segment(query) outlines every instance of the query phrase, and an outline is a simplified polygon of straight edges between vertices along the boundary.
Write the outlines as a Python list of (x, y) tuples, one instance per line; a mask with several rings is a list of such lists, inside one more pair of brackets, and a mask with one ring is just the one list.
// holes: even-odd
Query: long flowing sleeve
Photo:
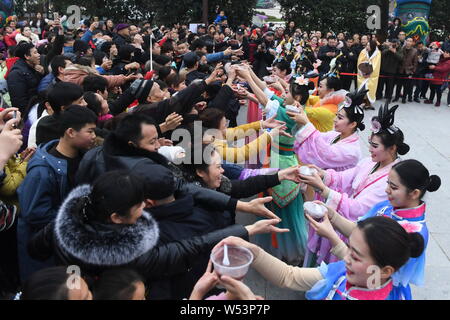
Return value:
[(326, 204), (330, 206), (344, 217), (352, 221), (356, 221), (360, 217), (367, 213), (374, 205), (387, 199), (385, 191), (387, 178), (389, 171), (395, 162), (384, 168), (369, 176), (369, 173), (374, 164), (370, 159), (363, 159), (356, 167), (340, 172), (336, 172), (333, 170), (327, 170), (324, 181), (326, 185), (330, 188), (330, 192), (326, 200)]
[(261, 249), (260, 252), (251, 266), (260, 273), (266, 280), (279, 287), (287, 288), (299, 291), (308, 291), (319, 281), (324, 278), (318, 268), (302, 268), (291, 266), (272, 256)]
[(328, 109), (324, 107), (306, 107), (305, 112), (309, 120), (313, 123), (314, 127), (318, 129), (321, 132), (327, 132), (333, 130), (334, 124), (334, 120), (336, 116), (336, 113), (334, 113)]
[(355, 143), (338, 144), (330, 144), (330, 140), (338, 136), (338, 132), (321, 133), (314, 127), (312, 123), (308, 123), (295, 134), (296, 141), (294, 145), (294, 149), (296, 153), (304, 163), (311, 163), (316, 165), (321, 168), (328, 169), (337, 169), (345, 167), (351, 167), (356, 165), (360, 159), (359, 143), (357, 137)]
[(248, 124), (241, 125), (237, 127), (233, 128), (228, 128), (226, 131), (226, 140), (229, 141), (233, 141), (236, 139), (242, 139), (246, 137), (251, 136), (255, 134), (260, 130), (261, 130), (261, 123), (260, 121), (256, 121)]
[(213, 142), (214, 146), (221, 156), (223, 160), (233, 163), (242, 163), (247, 160), (251, 157), (257, 154), (266, 149), (267, 145), (271, 142), (271, 136), (266, 132), (260, 136), (256, 139), (249, 143), (241, 147), (229, 147), (226, 141), (222, 140), (216, 140)]

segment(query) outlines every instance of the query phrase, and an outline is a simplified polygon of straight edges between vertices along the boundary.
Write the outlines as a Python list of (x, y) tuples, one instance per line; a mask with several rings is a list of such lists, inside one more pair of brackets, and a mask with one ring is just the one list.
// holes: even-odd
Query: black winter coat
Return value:
[(225, 115), (227, 119), (231, 120), (236, 119), (239, 113), (240, 108), (240, 104), (235, 95), (232, 89), (227, 85), (223, 85), (217, 94), (212, 100), (208, 102), (208, 108), (216, 108), (221, 110)]
[[(321, 73), (328, 73), (330, 70), (330, 64), (331, 60), (338, 56), (340, 50), (335, 47), (331, 47), (327, 45), (325, 46), (320, 48), (318, 55), (318, 60), (319, 58), (322, 62), (321, 66), (320, 66), (318, 71)], [(335, 57), (327, 56), (328, 55), (326, 54), (330, 52), (335, 52)]]
[(228, 236), (234, 236), (248, 238), (248, 232), (243, 226), (237, 225), (211, 233), (186, 240), (176, 241), (161, 246), (157, 246), (159, 231), (157, 224), (150, 214), (144, 211), (142, 217), (133, 225), (115, 225), (96, 223), (86, 223), (76, 208), (76, 201), (81, 197), (89, 195), (92, 188), (86, 184), (73, 190), (61, 206), (55, 221), (48, 225), (28, 242), (28, 251), (32, 257), (39, 260), (43, 260), (54, 254), (57, 265), (77, 265), (88, 275), (97, 276), (105, 270), (117, 267), (126, 267), (134, 269), (144, 276), (147, 280), (179, 274), (186, 273), (196, 261), (199, 254), (209, 252), (219, 241)]
[[(157, 170), (162, 165), (171, 169), (166, 158), (155, 152), (150, 152), (132, 147), (118, 140), (113, 132), (105, 140), (103, 146), (95, 148), (85, 154), (80, 164), (77, 172), (76, 181), (77, 185), (79, 185), (92, 182), (103, 173), (114, 170), (128, 170), (140, 175)], [(176, 179), (176, 191), (182, 193), (188, 193), (193, 195), (194, 199), (208, 207), (211, 207), (217, 210), (228, 210), (233, 213), (236, 210), (237, 200), (221, 193), (203, 188), (191, 183), (187, 183), (182, 179)]]
[(343, 55), (337, 59), (338, 70), (341, 72), (347, 73), (351, 73), (355, 71), (356, 71), (357, 59), (358, 61), (359, 54), (354, 46), (350, 47), (344, 46), (341, 50)]
[(397, 51), (398, 52), (394, 53), (388, 49), (386, 49), (382, 52), (381, 63), (381, 70), (380, 70), (382, 74), (397, 74), (399, 68), (402, 63), (403, 59), (403, 56), (401, 50), (397, 50)]
[[(231, 218), (229, 212), (212, 212), (200, 206), (196, 203), (191, 195), (185, 195), (177, 198), (175, 202), (151, 208), (150, 207), (149, 211), (158, 223), (160, 231), (159, 245), (163, 245), (174, 241), (178, 241), (187, 239), (225, 228), (230, 226)], [(195, 284), (205, 271), (209, 260), (210, 252), (206, 252), (199, 255), (197, 261), (190, 271), (182, 275), (159, 280), (151, 283), (149, 297), (150, 300), (161, 300), (174, 299), (178, 300), (189, 297), (190, 292)]]
[(11, 100), (12, 107), (16, 107), (23, 113), (28, 105), (31, 98), (37, 95), (37, 89), (40, 82), (42, 78), (42, 75), (28, 65), (23, 59), (19, 59), (14, 65), (11, 70), (7, 78), (7, 83), (10, 96)]

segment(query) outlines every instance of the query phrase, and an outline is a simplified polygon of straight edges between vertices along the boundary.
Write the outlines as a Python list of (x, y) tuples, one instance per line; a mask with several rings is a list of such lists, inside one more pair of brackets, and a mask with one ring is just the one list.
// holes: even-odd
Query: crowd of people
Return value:
[[(410, 149), (394, 120), (397, 107), (389, 103), (411, 101), (440, 104), (450, 71), (450, 40), (425, 44), (407, 37), (394, 21), (386, 41), (367, 35), (299, 30), (292, 21), (284, 28), (248, 26), (229, 27), (223, 10), (210, 26), (198, 25), (195, 31), (182, 24), (152, 28), (150, 23), (134, 24), (87, 18), (76, 31), (67, 27), (64, 18), (45, 19), (40, 13), (30, 20), (9, 17), (0, 37), (0, 53), (3, 57), (0, 123), (0, 238), (2, 257), (0, 264), (0, 292), (4, 299), (40, 300), (45, 299), (65, 300), (260, 299), (241, 281), (213, 272), (209, 254), (226, 244), (247, 247), (255, 256), (251, 266), (276, 285), (306, 292), (307, 299), (412, 299), (410, 285), (424, 284), (425, 252), (428, 239), (423, 195), (437, 190), (442, 182), (417, 160), (400, 160)], [(364, 114), (378, 98), (387, 101), (372, 120), (369, 151), (372, 157), (362, 159), (359, 132), (365, 129)], [(303, 210), (307, 200), (327, 207), (326, 215), (318, 221)], [(237, 211), (259, 216), (256, 223), (244, 227), (235, 222)], [(368, 288), (368, 267), (376, 265), (381, 271), (378, 286)], [(79, 269), (77, 286), (67, 286), (73, 265)], [(248, 106), (247, 122), (238, 125), (237, 117), (242, 106)], [(300, 172), (302, 165), (316, 170), (311, 176)], [(264, 193), (249, 202), (242, 200)]]

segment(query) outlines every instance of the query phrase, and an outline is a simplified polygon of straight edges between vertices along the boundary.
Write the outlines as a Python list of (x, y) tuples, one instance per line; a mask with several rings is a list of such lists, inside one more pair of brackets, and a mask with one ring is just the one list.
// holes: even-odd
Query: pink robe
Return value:
[(343, 171), (347, 169), (355, 167), (361, 159), (361, 148), (358, 134), (356, 132), (350, 136), (333, 144), (332, 143), (341, 133), (333, 131), (322, 133), (316, 129), (312, 123), (308, 123), (299, 130), (295, 135), (296, 139), (294, 146), (294, 150), (304, 164), (313, 164), (323, 169), (333, 169), (336, 171)]
[[(365, 214), (376, 204), (383, 201), (388, 200), (387, 195), (385, 191), (389, 172), (393, 165), (401, 161), (399, 159), (370, 175), (370, 173), (376, 165), (370, 157), (362, 160), (353, 168), (340, 172), (330, 169), (326, 171), (324, 182), (331, 190), (329, 195), (325, 203), (336, 210), (339, 214), (348, 219), (354, 221)], [(317, 235), (312, 228), (309, 229), (308, 246), (310, 251), (317, 254), (317, 263), (339, 261), (336, 257), (330, 253), (332, 247), (328, 240)], [(342, 240), (346, 239), (341, 234)]]

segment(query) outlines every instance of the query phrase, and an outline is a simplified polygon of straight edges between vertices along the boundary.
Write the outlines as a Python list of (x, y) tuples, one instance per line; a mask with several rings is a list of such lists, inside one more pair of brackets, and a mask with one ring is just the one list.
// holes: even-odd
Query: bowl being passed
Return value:
[(286, 111), (296, 113), (300, 113), (299, 109), (295, 106), (291, 105), (286, 105), (285, 107)]
[(306, 176), (311, 176), (318, 172), (315, 168), (311, 168), (306, 166), (301, 166), (299, 169), (299, 173)]
[(224, 275), (229, 276), (237, 280), (242, 280), (248, 271), (249, 267), (253, 260), (253, 255), (251, 251), (245, 247), (228, 245), (228, 255), (230, 263), (227, 267), (223, 263), (224, 251), (224, 247), (220, 247), (211, 253), (211, 260), (214, 266), (214, 270), (220, 275)]
[(316, 203), (309, 201), (311, 202), (305, 202), (304, 204), (304, 208), (305, 212), (315, 219), (319, 219), (323, 218), (327, 211), (327, 208), (322, 205)]

